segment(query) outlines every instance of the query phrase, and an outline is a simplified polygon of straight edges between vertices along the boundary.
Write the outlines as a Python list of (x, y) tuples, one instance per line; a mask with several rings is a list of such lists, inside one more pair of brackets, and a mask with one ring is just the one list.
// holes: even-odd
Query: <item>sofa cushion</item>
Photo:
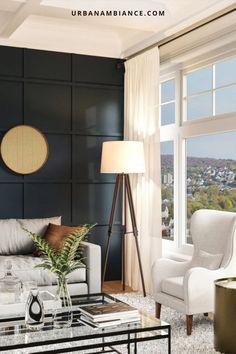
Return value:
[[(32, 255), (17, 255), (13, 256), (0, 256), (0, 276), (3, 277), (5, 269), (6, 261), (11, 261), (12, 267), (12, 273), (16, 276), (22, 281), (36, 281), (38, 286), (49, 285), (56, 284), (56, 278), (55, 274), (40, 268), (38, 269), (34, 269), (35, 265), (39, 264), (43, 261), (39, 257), (35, 257)], [(85, 282), (86, 280), (86, 268), (81, 268), (68, 275), (68, 283), (72, 283)]]
[(162, 281), (162, 291), (167, 294), (177, 297), (181, 299), (184, 299), (184, 295), (183, 282), (184, 277), (170, 277), (172, 278), (167, 278)]
[(68, 234), (81, 229), (83, 228), (83, 226), (79, 226), (73, 227), (62, 225), (55, 225), (51, 223), (50, 223), (47, 228), (45, 233), (43, 237), (49, 244), (51, 247), (57, 250), (60, 250), (62, 247), (65, 239)]
[(32, 253), (34, 249), (34, 245), (30, 238), (27, 234), (21, 227), (25, 228), (28, 230), (43, 236), (49, 223), (52, 223), (60, 225), (61, 223), (61, 216), (56, 217), (36, 219), (0, 219), (0, 255), (9, 255), (28, 254)]

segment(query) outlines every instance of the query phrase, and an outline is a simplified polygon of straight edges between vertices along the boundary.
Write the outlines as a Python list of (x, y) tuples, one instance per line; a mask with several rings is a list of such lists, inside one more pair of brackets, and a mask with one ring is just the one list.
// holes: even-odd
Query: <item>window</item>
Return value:
[(236, 211), (236, 132), (218, 134), (196, 137), (187, 139), (187, 173), (186, 177), (187, 199), (187, 221), (186, 242), (191, 244), (191, 237), (189, 231), (189, 222), (192, 215), (197, 209), (210, 209), (230, 211)]
[(160, 105), (160, 109), (161, 125), (167, 125), (175, 123), (175, 81), (176, 80), (172, 79), (162, 83), (160, 89), (161, 94), (160, 95), (161, 99), (160, 100), (161, 104)]
[(215, 110), (215, 115), (225, 113), (236, 112), (236, 57), (233, 58), (220, 62), (215, 65), (215, 105), (216, 103)]
[(184, 107), (185, 109), (184, 120), (193, 120), (217, 115), (232, 112), (236, 112), (236, 57), (224, 61), (187, 73), (184, 78)]
[(172, 141), (166, 142), (161, 142), (161, 170), (162, 192), (162, 237), (166, 239), (173, 240), (174, 238), (174, 145)]
[(168, 74), (165, 66), (163, 71), (164, 77), (160, 87), (161, 147), (162, 199), (162, 236), (164, 240), (163, 245), (170, 251), (188, 254), (192, 252), (192, 241), (189, 226), (190, 219), (194, 211), (202, 208), (223, 210), (236, 212), (236, 56), (227, 58), (222, 56), (223, 60), (210, 63), (208, 58), (205, 64), (202, 60), (199, 65), (193, 62), (185, 69), (184, 64), (178, 68), (173, 66)]

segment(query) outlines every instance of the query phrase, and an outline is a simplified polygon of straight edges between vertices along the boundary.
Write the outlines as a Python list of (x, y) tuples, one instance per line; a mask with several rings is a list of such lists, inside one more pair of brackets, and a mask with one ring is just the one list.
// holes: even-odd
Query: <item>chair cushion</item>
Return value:
[(0, 219), (0, 255), (9, 255), (28, 254), (32, 253), (34, 249), (34, 245), (32, 241), (25, 231), (21, 227), (25, 228), (28, 230), (43, 236), (49, 223), (61, 224), (61, 217), (59, 216), (57, 217), (46, 218), (36, 219)]
[(223, 257), (223, 254), (213, 254), (206, 252), (202, 250), (199, 250), (194, 253), (193, 258), (191, 263), (191, 267), (201, 267), (206, 268), (210, 270), (215, 270), (219, 268)]
[[(43, 260), (39, 257), (35, 257), (32, 255), (19, 255), (15, 256), (0, 256), (0, 276), (3, 277), (5, 269), (6, 261), (10, 261), (12, 265), (12, 273), (16, 276), (22, 281), (36, 281), (38, 286), (49, 285), (56, 284), (57, 282), (55, 274), (45, 270), (38, 268), (34, 269), (35, 265), (40, 264)], [(72, 283), (85, 282), (86, 280), (86, 268), (81, 268), (68, 275), (68, 283)]]
[(163, 280), (162, 281), (162, 292), (177, 297), (181, 299), (185, 299), (184, 298), (183, 281), (184, 277), (170, 277), (172, 278), (167, 278)]

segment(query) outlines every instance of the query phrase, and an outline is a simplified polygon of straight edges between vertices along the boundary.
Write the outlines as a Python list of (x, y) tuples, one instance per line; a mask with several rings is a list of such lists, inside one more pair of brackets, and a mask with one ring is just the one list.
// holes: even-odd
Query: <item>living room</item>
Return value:
[(236, 6), (233, 0), (165, 1), (45, 0), (0, 0), (0, 188), (2, 200), (0, 210), (0, 353), (93, 353), (97, 352), (132, 353), (224, 353), (235, 354), (236, 263), (235, 246), (236, 226)]

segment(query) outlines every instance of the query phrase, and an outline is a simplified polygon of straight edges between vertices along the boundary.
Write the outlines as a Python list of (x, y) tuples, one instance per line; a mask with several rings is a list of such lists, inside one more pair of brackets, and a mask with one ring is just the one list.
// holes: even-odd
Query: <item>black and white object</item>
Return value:
[(40, 297), (39, 294), (39, 290), (37, 289), (31, 289), (26, 303), (25, 314), (25, 319), (26, 327), (31, 330), (41, 330), (44, 325), (44, 309), (43, 302)]

